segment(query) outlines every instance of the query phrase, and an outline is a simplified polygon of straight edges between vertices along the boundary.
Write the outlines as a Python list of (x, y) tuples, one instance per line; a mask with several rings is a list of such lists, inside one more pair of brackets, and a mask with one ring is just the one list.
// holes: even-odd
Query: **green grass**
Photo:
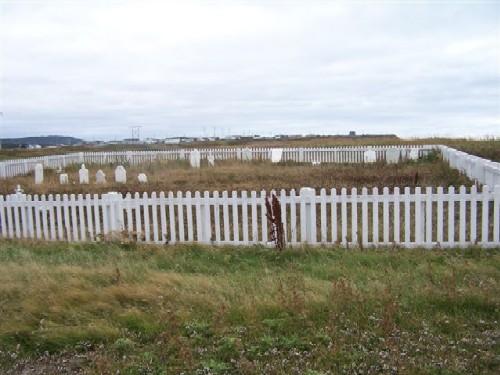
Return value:
[(500, 264), (500, 250), (350, 250), (305, 248), (278, 252), (260, 247), (214, 249), (195, 245), (160, 247), (113, 243), (87, 244), (37, 243), (1, 241), (0, 249), (0, 373), (19, 373), (35, 367), (40, 373), (77, 372), (97, 374), (177, 374), (295, 374), (385, 373), (424, 374), (498, 373), (500, 350), (498, 343)]

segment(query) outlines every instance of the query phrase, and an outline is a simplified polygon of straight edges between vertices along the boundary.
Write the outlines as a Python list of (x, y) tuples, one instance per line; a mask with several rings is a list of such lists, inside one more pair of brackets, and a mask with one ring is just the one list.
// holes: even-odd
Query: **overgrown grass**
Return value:
[(179, 373), (278, 374), (397, 373), (420, 374), (498, 373), (500, 349), (498, 345), (500, 250), (374, 250), (368, 251), (306, 248), (279, 252), (260, 247), (215, 249), (196, 245), (161, 247), (111, 243), (89, 244), (36, 243), (3, 241), (0, 246), (0, 372), (5, 373), (60, 373), (84, 372), (94, 374), (164, 374)]

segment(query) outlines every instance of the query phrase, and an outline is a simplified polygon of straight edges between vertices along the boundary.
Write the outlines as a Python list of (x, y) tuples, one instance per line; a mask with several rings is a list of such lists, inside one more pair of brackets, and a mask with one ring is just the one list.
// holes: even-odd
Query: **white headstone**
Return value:
[(200, 152), (196, 149), (195, 149), (190, 152), (190, 163), (191, 167), (196, 168), (200, 168), (200, 164), (201, 158)]
[(321, 164), (321, 162), (316, 160), (313, 160), (312, 163), (313, 166), (317, 166)]
[(82, 184), (89, 184), (89, 172), (86, 168), (84, 164), (83, 165), (82, 163), (81, 168), (79, 171), (79, 183)]
[(389, 163), (398, 163), (400, 158), (400, 150), (395, 148), (391, 148), (386, 150), (386, 162)]
[(181, 149), (179, 152), (179, 158), (180, 160), (184, 160), (185, 158), (185, 153), (184, 149)]
[(24, 192), (24, 190), (20, 187), (22, 186), (18, 184), (16, 187), (15, 192), (17, 194), (23, 194)]
[(61, 185), (66, 184), (70, 183), (69, 182), (68, 174), (66, 173), (61, 173), (59, 176), (59, 181)]
[(126, 171), (124, 167), (120, 165), (115, 169), (115, 181), (118, 183), (126, 183), (127, 178), (126, 173)]
[(364, 152), (364, 162), (367, 163), (372, 163), (376, 161), (376, 152), (373, 150), (368, 150)]
[(35, 166), (35, 184), (42, 184), (44, 180), (44, 173), (43, 164), (39, 163), (38, 162)]
[(242, 160), (242, 152), (241, 148), (237, 148), (236, 151), (236, 159), (238, 160)]
[(252, 154), (252, 150), (248, 147), (242, 150), (242, 160), (245, 161), (251, 161), (253, 157)]
[(143, 173), (141, 173), (138, 175), (138, 179), (139, 183), (146, 183), (148, 182), (147, 175)]
[(207, 158), (208, 161), (208, 165), (212, 167), (216, 166), (215, 165), (215, 158), (213, 154), (214, 153), (210, 153)]
[(101, 170), (98, 170), (96, 173), (96, 183), (99, 184), (105, 184), (106, 182), (106, 177), (105, 173)]
[(282, 157), (283, 149), (281, 148), (273, 148), (271, 151), (271, 159), (272, 163), (278, 163), (281, 161)]
[(419, 158), (419, 149), (415, 148), (411, 148), (409, 154), (409, 159), (412, 160), (418, 160)]

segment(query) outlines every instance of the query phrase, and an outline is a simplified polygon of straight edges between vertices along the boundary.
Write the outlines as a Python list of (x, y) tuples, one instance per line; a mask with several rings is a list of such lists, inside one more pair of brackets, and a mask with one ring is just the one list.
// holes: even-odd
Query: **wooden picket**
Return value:
[(344, 187), (341, 191), (322, 189), (316, 193), (311, 189), (306, 189), (297, 196), (295, 190), (274, 192), (218, 192), (176, 192), (126, 195), (115, 193), (104, 194), (31, 196), (19, 193), (0, 197), (0, 238), (33, 238), (43, 240), (90, 241), (116, 236), (148, 243), (164, 243), (189, 242), (244, 245), (260, 243), (268, 245), (269, 238), (265, 201), (274, 193), (280, 201), (285, 240), (288, 245), (307, 244), (339, 245), (345, 247), (399, 246), (404, 247), (463, 247), (477, 244), (483, 247), (500, 246), (500, 185), (492, 191), (485, 185), (480, 192), (473, 186), (467, 190), (463, 185), (457, 190), (451, 186), (446, 191), (442, 188), (405, 188), (402, 195), (397, 187), (390, 193), (388, 188), (369, 190), (364, 187), (359, 195), (355, 187), (348, 193)]

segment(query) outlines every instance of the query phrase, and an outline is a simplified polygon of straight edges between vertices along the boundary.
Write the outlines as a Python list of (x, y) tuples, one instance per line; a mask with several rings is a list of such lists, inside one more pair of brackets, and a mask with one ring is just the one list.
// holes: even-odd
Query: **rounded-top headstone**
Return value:
[(43, 164), (41, 163), (37, 163), (35, 166), (35, 184), (42, 184), (44, 180), (44, 171)]
[(127, 178), (126, 173), (126, 171), (124, 167), (120, 165), (121, 166), (117, 166), (115, 170), (115, 181), (118, 183), (126, 183)]

